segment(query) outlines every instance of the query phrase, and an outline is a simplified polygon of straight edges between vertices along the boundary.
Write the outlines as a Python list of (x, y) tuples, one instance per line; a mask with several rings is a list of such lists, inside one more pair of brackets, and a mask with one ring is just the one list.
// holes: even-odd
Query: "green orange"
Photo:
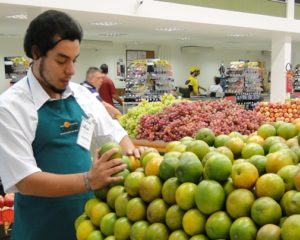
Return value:
[(114, 142), (109, 142), (104, 144), (103, 144), (98, 152), (98, 156), (100, 157), (106, 152), (114, 148), (118, 150), (116, 153), (112, 154), (109, 158), (109, 160), (118, 158), (122, 158), (123, 154), (122, 148), (121, 147), (118, 143)]
[(149, 224), (148, 222), (144, 220), (142, 220), (135, 222), (132, 226), (130, 232), (130, 239), (133, 240), (140, 240), (144, 239), (144, 237), (147, 227), (148, 229)]
[(171, 205), (176, 203), (175, 196), (176, 191), (180, 184), (177, 178), (175, 177), (173, 177), (164, 182), (163, 186), (162, 187), (162, 197), (166, 203)]
[(172, 231), (171, 235), (170, 235), (168, 240), (187, 240), (189, 239), (188, 235), (183, 231), (181, 230), (177, 230), (173, 232)]
[(115, 201), (115, 211), (118, 217), (122, 217), (126, 216), (126, 210), (128, 202), (130, 199), (130, 195), (129, 197), (128, 193), (125, 192), (119, 195), (118, 196)]
[(214, 143), (215, 139), (215, 135), (213, 131), (211, 129), (207, 128), (202, 128), (196, 133), (195, 138), (197, 140), (202, 140), (208, 144), (210, 146), (212, 146)]
[(222, 154), (215, 154), (208, 158), (208, 160), (206, 162), (204, 169), (204, 171), (207, 177), (212, 180), (221, 181), (225, 181), (230, 176), (232, 168), (232, 163), (230, 159), (226, 156)]
[(92, 223), (96, 226), (100, 226), (101, 221), (104, 216), (110, 212), (110, 210), (109, 206), (105, 203), (104, 202), (100, 202), (98, 203), (92, 207), (90, 217)]
[(117, 217), (116, 213), (111, 212), (111, 213), (106, 214), (102, 219), (100, 224), (100, 228), (101, 232), (107, 236), (112, 235), (113, 235), (114, 231), (114, 227), (116, 220), (117, 222)]
[(205, 231), (206, 216), (197, 209), (193, 208), (195, 209), (191, 209), (186, 212), (183, 217), (182, 223), (184, 231), (191, 236), (198, 234), (204, 233)]
[(273, 125), (269, 124), (264, 124), (260, 126), (257, 131), (257, 134), (265, 139), (271, 136), (276, 136), (276, 129)]
[(128, 201), (126, 211), (126, 215), (129, 220), (134, 221), (144, 220), (146, 217), (146, 205), (144, 201), (140, 198), (136, 197)]
[(107, 194), (107, 199), (106, 201), (110, 208), (115, 209), (115, 201), (117, 197), (123, 193), (124, 193), (124, 187), (122, 186), (115, 186), (111, 188), (110, 188)]
[(173, 157), (167, 157), (169, 158), (165, 158), (161, 163), (159, 167), (159, 174), (160, 178), (161, 178), (166, 181), (168, 179), (172, 177), (175, 177), (175, 171), (178, 166), (180, 162), (181, 161), (177, 158)]
[(240, 217), (249, 216), (250, 216), (251, 208), (252, 205), (255, 200), (255, 196), (254, 195), (250, 190), (246, 189), (236, 189), (231, 192), (228, 196), (226, 200), (226, 210), (229, 215), (234, 219), (236, 219)]
[(284, 182), (282, 178), (276, 174), (272, 173), (268, 173), (259, 177), (256, 183), (255, 188), (256, 194), (258, 197), (262, 197), (267, 196), (272, 198), (277, 201), (279, 201), (283, 195), (285, 191), (285, 186)]
[(168, 240), (169, 236), (169, 232), (167, 228), (164, 224), (160, 223), (152, 223), (147, 229), (144, 236), (144, 240)]
[(189, 182), (188, 182), (181, 184), (177, 189), (175, 195), (176, 202), (179, 207), (185, 210), (187, 210), (193, 208), (195, 205), (195, 201), (194, 199), (197, 186), (196, 184)]
[(173, 230), (181, 229), (182, 227), (182, 221), (185, 211), (181, 209), (178, 205), (175, 204), (168, 208), (167, 212), (166, 213), (166, 224), (170, 230), (175, 231)]
[(296, 214), (287, 218), (284, 222), (281, 229), (281, 234), (282, 240), (296, 240), (300, 239), (300, 214)]
[(256, 240), (280, 240), (281, 238), (281, 231), (280, 227), (274, 224), (267, 224), (263, 226), (258, 230)]
[(124, 240), (129, 239), (130, 235), (130, 232), (132, 224), (126, 217), (122, 217), (118, 219), (117, 219), (114, 226), (114, 235), (116, 239), (117, 240)]
[(199, 183), (199, 184), (196, 189), (195, 194), (195, 201), (198, 208), (201, 212), (208, 215), (212, 213), (222, 209), (224, 205), (225, 201), (225, 193), (222, 186), (217, 182), (213, 180), (204, 180)]
[(164, 199), (155, 199), (148, 205), (147, 210), (147, 218), (150, 223), (160, 222), (164, 223), (167, 210), (168, 210), (168, 205), (162, 200)]
[(205, 229), (207, 234), (209, 238), (214, 239), (228, 239), (229, 235), (229, 233), (232, 222), (230, 218), (226, 212), (222, 211), (218, 211), (210, 215), (205, 225)]
[(187, 147), (186, 151), (195, 153), (200, 160), (202, 160), (205, 155), (210, 151), (208, 144), (204, 141), (200, 140), (195, 140), (188, 144)]
[(140, 185), (145, 176), (146, 175), (142, 172), (131, 172), (127, 177), (124, 182), (124, 186), (126, 191), (129, 195), (133, 197), (138, 196), (138, 193)]
[(147, 202), (150, 202), (155, 199), (160, 197), (161, 195), (162, 183), (159, 177), (155, 176), (147, 176), (142, 179), (139, 190), (139, 194), (142, 199)]
[(227, 135), (222, 134), (220, 135), (219, 135), (215, 138), (214, 145), (216, 148), (226, 145), (224, 144), (231, 138)]
[(257, 228), (254, 222), (248, 217), (242, 217), (237, 219), (232, 223), (230, 230), (230, 239), (233, 240), (256, 240)]
[(79, 224), (77, 229), (76, 232), (76, 236), (78, 240), (86, 240), (89, 234), (93, 232), (93, 231), (97, 229), (96, 228), (90, 220), (85, 220), (83, 221)]
[(244, 145), (244, 147), (242, 149), (242, 158), (247, 159), (248, 159), (255, 155), (260, 155), (264, 156), (264, 150), (262, 146), (256, 143), (251, 143)]
[(189, 152), (184, 152), (180, 157), (180, 161), (176, 169), (175, 174), (179, 181), (182, 182), (189, 182), (198, 183), (200, 180), (202, 176), (203, 171), (203, 167), (200, 161), (197, 156), (193, 153)]
[(282, 215), (282, 211), (280, 205), (273, 199), (269, 197), (262, 197), (255, 200), (251, 208), (251, 218), (260, 226), (271, 223), (274, 224), (278, 224), (280, 220)]

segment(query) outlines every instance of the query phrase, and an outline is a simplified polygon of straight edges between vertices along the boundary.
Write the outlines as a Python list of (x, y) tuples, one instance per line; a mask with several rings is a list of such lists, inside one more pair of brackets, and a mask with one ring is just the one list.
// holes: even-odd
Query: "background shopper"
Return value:
[(117, 101), (121, 106), (123, 105), (123, 101), (119, 96), (117, 92), (113, 82), (108, 76), (108, 65), (106, 64), (102, 64), (100, 67), (100, 71), (104, 74), (103, 81), (99, 90), (99, 94), (104, 101), (114, 106), (113, 100)]
[(118, 109), (107, 103), (100, 97), (98, 91), (103, 81), (103, 75), (97, 67), (90, 67), (87, 71), (86, 76), (86, 80), (81, 84), (85, 87), (100, 101), (102, 102), (108, 112), (111, 116), (111, 117), (115, 119), (121, 116), (122, 114)]

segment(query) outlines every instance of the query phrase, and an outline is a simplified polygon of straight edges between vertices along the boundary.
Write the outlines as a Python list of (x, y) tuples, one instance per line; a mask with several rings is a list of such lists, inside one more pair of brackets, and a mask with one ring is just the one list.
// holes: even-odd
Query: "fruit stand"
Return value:
[[(228, 102), (206, 103), (206, 114), (201, 117), (211, 122), (215, 116), (219, 117), (215, 125), (202, 125), (207, 122), (203, 120), (200, 127), (189, 136), (184, 134), (171, 141), (132, 139), (135, 145), (148, 147), (138, 160), (122, 158), (129, 166), (123, 182), (95, 192), (95, 196), (86, 203), (83, 214), (76, 219), (75, 226), (77, 239), (122, 239), (171, 240), (190, 239), (194, 240), (219, 239), (239, 240), (244, 239), (263, 240), (270, 239), (293, 240), (300, 239), (300, 203), (299, 199), (300, 181), (299, 161), (300, 157), (299, 135), (300, 129), (300, 119), (267, 123), (268, 118), (260, 108), (266, 109), (265, 103), (259, 105), (255, 111), (246, 111)], [(198, 110), (194, 104), (188, 111), (190, 102), (180, 102), (173, 105), (164, 107), (156, 113), (138, 118), (141, 123), (154, 116), (159, 123), (148, 124), (144, 131), (154, 131), (151, 127), (168, 125), (167, 118), (170, 123), (173, 117), (187, 125), (190, 119), (179, 120), (187, 111), (189, 118), (201, 112), (202, 104)], [(224, 126), (230, 121), (236, 124), (225, 132), (216, 133), (216, 129), (210, 126)], [(171, 129), (182, 131), (181, 125), (177, 123)], [(174, 108), (179, 105), (179, 112)]]

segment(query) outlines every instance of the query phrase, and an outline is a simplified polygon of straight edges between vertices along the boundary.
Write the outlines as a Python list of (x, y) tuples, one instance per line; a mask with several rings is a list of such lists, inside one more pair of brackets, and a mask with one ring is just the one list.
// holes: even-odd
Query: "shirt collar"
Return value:
[[(51, 99), (47, 93), (42, 87), (34, 75), (32, 71), (32, 68), (29, 68), (27, 75), (28, 83), (31, 94), (35, 105), (37, 109), (38, 110), (45, 102), (54, 100), (56, 99)], [(62, 95), (62, 99), (64, 99), (74, 94), (69, 85), (68, 85), (66, 89), (63, 93)]]
[(84, 81), (82, 85), (89, 88), (96, 89), (96, 87), (95, 87), (87, 81)]

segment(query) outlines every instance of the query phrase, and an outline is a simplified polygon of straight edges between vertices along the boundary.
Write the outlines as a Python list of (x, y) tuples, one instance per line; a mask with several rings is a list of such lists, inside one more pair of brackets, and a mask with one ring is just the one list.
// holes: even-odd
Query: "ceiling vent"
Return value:
[(271, 56), (271, 51), (266, 50), (262, 50), (261, 53), (262, 56), (269, 56), (267, 57)]
[(83, 40), (81, 43), (81, 48), (84, 49), (97, 50), (109, 48), (113, 47), (113, 43), (112, 41), (98, 40)]
[(181, 48), (181, 52), (184, 54), (196, 54), (212, 51), (215, 49), (212, 47), (195, 46), (184, 46), (182, 47)]

